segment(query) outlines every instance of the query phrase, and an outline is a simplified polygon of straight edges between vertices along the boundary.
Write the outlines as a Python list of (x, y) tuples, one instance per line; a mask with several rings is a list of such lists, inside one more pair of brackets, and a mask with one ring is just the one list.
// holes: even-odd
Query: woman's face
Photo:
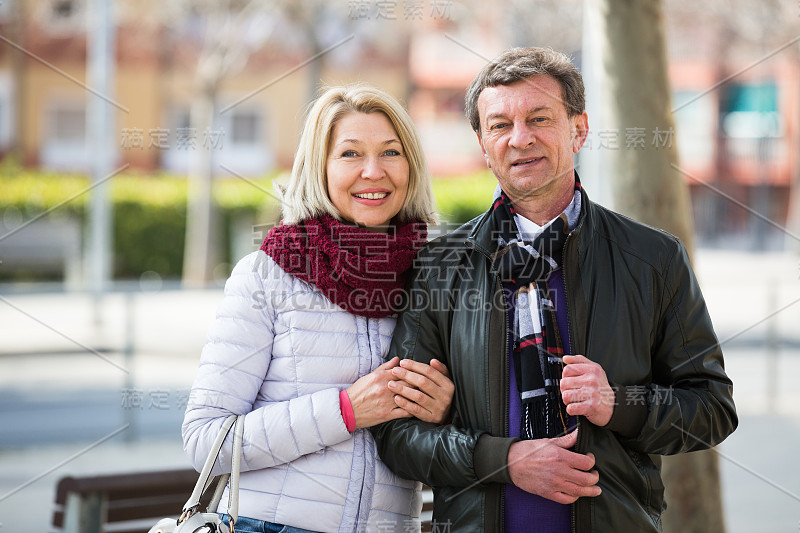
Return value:
[(386, 115), (380, 112), (367, 113), (351, 112), (340, 119), (335, 125), (331, 136), (326, 165), (328, 196), (345, 220), (379, 231), (386, 231), (386, 227), (392, 218), (399, 213), (406, 199), (409, 180), (409, 164), (398, 135)]

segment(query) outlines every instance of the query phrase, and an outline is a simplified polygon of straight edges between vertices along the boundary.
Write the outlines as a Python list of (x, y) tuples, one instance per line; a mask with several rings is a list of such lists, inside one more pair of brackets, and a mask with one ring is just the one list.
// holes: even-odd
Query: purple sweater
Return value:
[[(505, 488), (504, 521), (506, 532), (524, 531), (529, 532), (567, 533), (571, 531), (571, 506), (554, 502), (533, 494), (528, 493), (509, 483)], [(551, 274), (548, 284), (551, 291), (555, 292), (554, 302), (559, 331), (566, 354), (570, 354), (568, 323), (562, 271), (559, 269)], [(509, 356), (509, 437), (520, 437), (521, 405), (519, 393), (516, 382), (513, 358)], [(513, 328), (514, 312), (514, 300), (508, 297), (513, 294), (514, 284), (505, 284), (506, 299), (509, 311), (509, 325)], [(512, 333), (509, 337), (508, 353), (512, 354), (514, 338)], [(574, 427), (574, 417), (570, 417), (568, 427)]]

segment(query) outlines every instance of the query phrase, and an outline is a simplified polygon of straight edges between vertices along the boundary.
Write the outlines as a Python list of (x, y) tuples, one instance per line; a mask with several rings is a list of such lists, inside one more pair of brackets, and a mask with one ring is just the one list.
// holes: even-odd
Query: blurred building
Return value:
[[(433, 174), (465, 174), (485, 167), (476, 140), (463, 114), (465, 87), (486, 61), (510, 45), (549, 45), (572, 54), (580, 62), (581, 0), (558, 2), (504, 0), (488, 7), (474, 0), (319, 1), (275, 2), (275, 7), (253, 15), (234, 39), (245, 55), (222, 76), (216, 94), (217, 115), (213, 125), (200, 132), (193, 124), (192, 111), (201, 87), (203, 55), (209, 46), (202, 16), (177, 1), (117, 1), (115, 93), (110, 97), (116, 107), (120, 162), (147, 171), (186, 172), (196, 150), (213, 150), (216, 163), (238, 174), (258, 175), (291, 165), (304, 112), (320, 81), (329, 84), (364, 81), (380, 86), (406, 103), (420, 130)], [(681, 16), (669, 17), (667, 32), (676, 129), (661, 141), (678, 143), (682, 168), (688, 173), (700, 242), (725, 244), (725, 239), (749, 231), (757, 241), (772, 231), (737, 202), (779, 223), (786, 220), (790, 187), (799, 169), (800, 59), (797, 46), (765, 58), (769, 48), (731, 45), (736, 33), (708, 8), (707, 21), (697, 15), (707, 8), (673, 0), (667, 6), (682, 5)], [(0, 8), (0, 138), (0, 153), (16, 148), (24, 164), (68, 171), (86, 171), (90, 149), (86, 144), (86, 103), (95, 96), (84, 84), (86, 65), (86, 0), (4, 0)]]
[[(0, 151), (16, 146), (23, 164), (70, 172), (88, 170), (90, 153), (86, 141), (86, 99), (102, 97), (115, 107), (120, 164), (127, 163), (135, 169), (186, 173), (195, 150), (213, 150), (216, 162), (244, 175), (263, 174), (275, 168), (291, 166), (304, 111), (318, 88), (309, 75), (327, 85), (360, 81), (375, 83), (403, 100), (407, 90), (407, 64), (404, 55), (388, 52), (386, 47), (405, 46), (400, 31), (375, 45), (373, 38), (352, 34), (346, 24), (321, 35), (313, 24), (290, 20), (291, 14), (275, 10), (254, 16), (246, 33), (232, 39), (243, 50), (241, 64), (228, 65), (216, 95), (217, 114), (213, 125), (199, 132), (191, 121), (191, 108), (200, 90), (201, 67), (198, 61), (207, 45), (202, 18), (178, 1), (166, 4), (151, 0), (136, 2), (117, 2), (115, 94), (98, 96), (86, 83), (86, 0), (6, 0), (0, 4), (0, 27), (8, 39), (0, 45)], [(331, 10), (333, 20), (348, 21), (347, 4)], [(326, 50), (317, 62), (308, 60)]]
[[(794, 23), (797, 16), (791, 6), (775, 3), (760, 5), (738, 0), (699, 5), (680, 0), (668, 0), (668, 39), (674, 114), (681, 165), (689, 176), (697, 234), (701, 244), (754, 249), (781, 248), (786, 235), (777, 227), (786, 224), (793, 184), (799, 184), (800, 162), (800, 53)], [(770, 13), (770, 9), (785, 9), (784, 14)]]
[(780, 225), (787, 219), (791, 187), (800, 166), (798, 159), (798, 120), (800, 116), (800, 64), (784, 58), (776, 58), (767, 69), (745, 72), (720, 86), (717, 90), (706, 93), (709, 87), (719, 83), (719, 68), (708, 61), (698, 58), (673, 62), (671, 67), (677, 136), (682, 167), (695, 179), (689, 179), (698, 236), (708, 244), (736, 244), (726, 239), (740, 239), (741, 233), (750, 233), (753, 241), (763, 248), (779, 246), (783, 236), (767, 222), (752, 215), (743, 205)]

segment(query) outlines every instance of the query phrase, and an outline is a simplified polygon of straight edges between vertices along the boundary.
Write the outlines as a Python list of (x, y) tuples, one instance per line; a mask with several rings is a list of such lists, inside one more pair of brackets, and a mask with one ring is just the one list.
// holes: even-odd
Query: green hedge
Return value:
[(469, 221), (487, 210), (491, 206), (492, 195), (497, 184), (495, 177), (488, 170), (483, 172), (465, 176), (433, 179), (433, 187), (440, 214), (445, 221), (456, 224), (460, 224)]
[[(113, 177), (109, 182), (113, 206), (114, 262), (114, 275), (116, 279), (136, 278), (146, 271), (154, 271), (164, 278), (179, 279), (182, 267), (186, 222), (187, 182), (182, 178), (166, 175), (151, 176), (127, 173)], [(5, 219), (28, 220), (46, 211), (76, 217), (85, 225), (90, 196), (88, 189), (91, 183), (87, 177), (26, 170), (0, 164), (0, 213), (16, 215)], [(250, 183), (234, 178), (219, 179), (215, 184), (214, 195), (221, 215), (223, 260), (230, 263), (238, 259), (230, 257), (230, 227), (237, 218), (244, 216), (257, 223), (270, 222), (277, 209), (272, 182), (275, 175), (254, 179)], [(487, 172), (467, 176), (434, 180), (434, 190), (443, 219), (451, 223), (463, 223), (488, 209), (496, 181)], [(11, 280), (20, 279), (19, 273), (4, 273), (0, 268), (0, 279)]]
[[(151, 176), (130, 173), (114, 176), (109, 182), (113, 207), (114, 277), (119, 279), (136, 278), (146, 271), (154, 271), (164, 278), (179, 279), (182, 268), (186, 221), (187, 183), (185, 179), (165, 175)], [(78, 218), (85, 227), (91, 194), (88, 189), (91, 181), (85, 176), (70, 175), (0, 168), (0, 212), (6, 221), (15, 219), (23, 222), (49, 210), (54, 215), (66, 215)], [(218, 206), (223, 230), (220, 236), (224, 262), (231, 262), (228, 229), (233, 219), (243, 215), (255, 218), (261, 209), (268, 208), (273, 201), (263, 189), (271, 191), (271, 178), (252, 179), (256, 186), (234, 178), (216, 181), (214, 195)], [(22, 280), (31, 279), (23, 272), (5, 272), (0, 268), (0, 280)]]

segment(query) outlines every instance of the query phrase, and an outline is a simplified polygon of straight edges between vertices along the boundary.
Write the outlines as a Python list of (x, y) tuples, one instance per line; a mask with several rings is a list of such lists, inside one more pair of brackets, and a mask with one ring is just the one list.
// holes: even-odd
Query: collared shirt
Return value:
[[(531, 241), (560, 216), (560, 214), (545, 224), (541, 226), (516, 212), (514, 216), (516, 224), (519, 230), (519, 236), (522, 240)], [(577, 224), (581, 209), (581, 196), (580, 191), (575, 191), (572, 200), (563, 212), (567, 217), (568, 226), (569, 230), (573, 230)]]

